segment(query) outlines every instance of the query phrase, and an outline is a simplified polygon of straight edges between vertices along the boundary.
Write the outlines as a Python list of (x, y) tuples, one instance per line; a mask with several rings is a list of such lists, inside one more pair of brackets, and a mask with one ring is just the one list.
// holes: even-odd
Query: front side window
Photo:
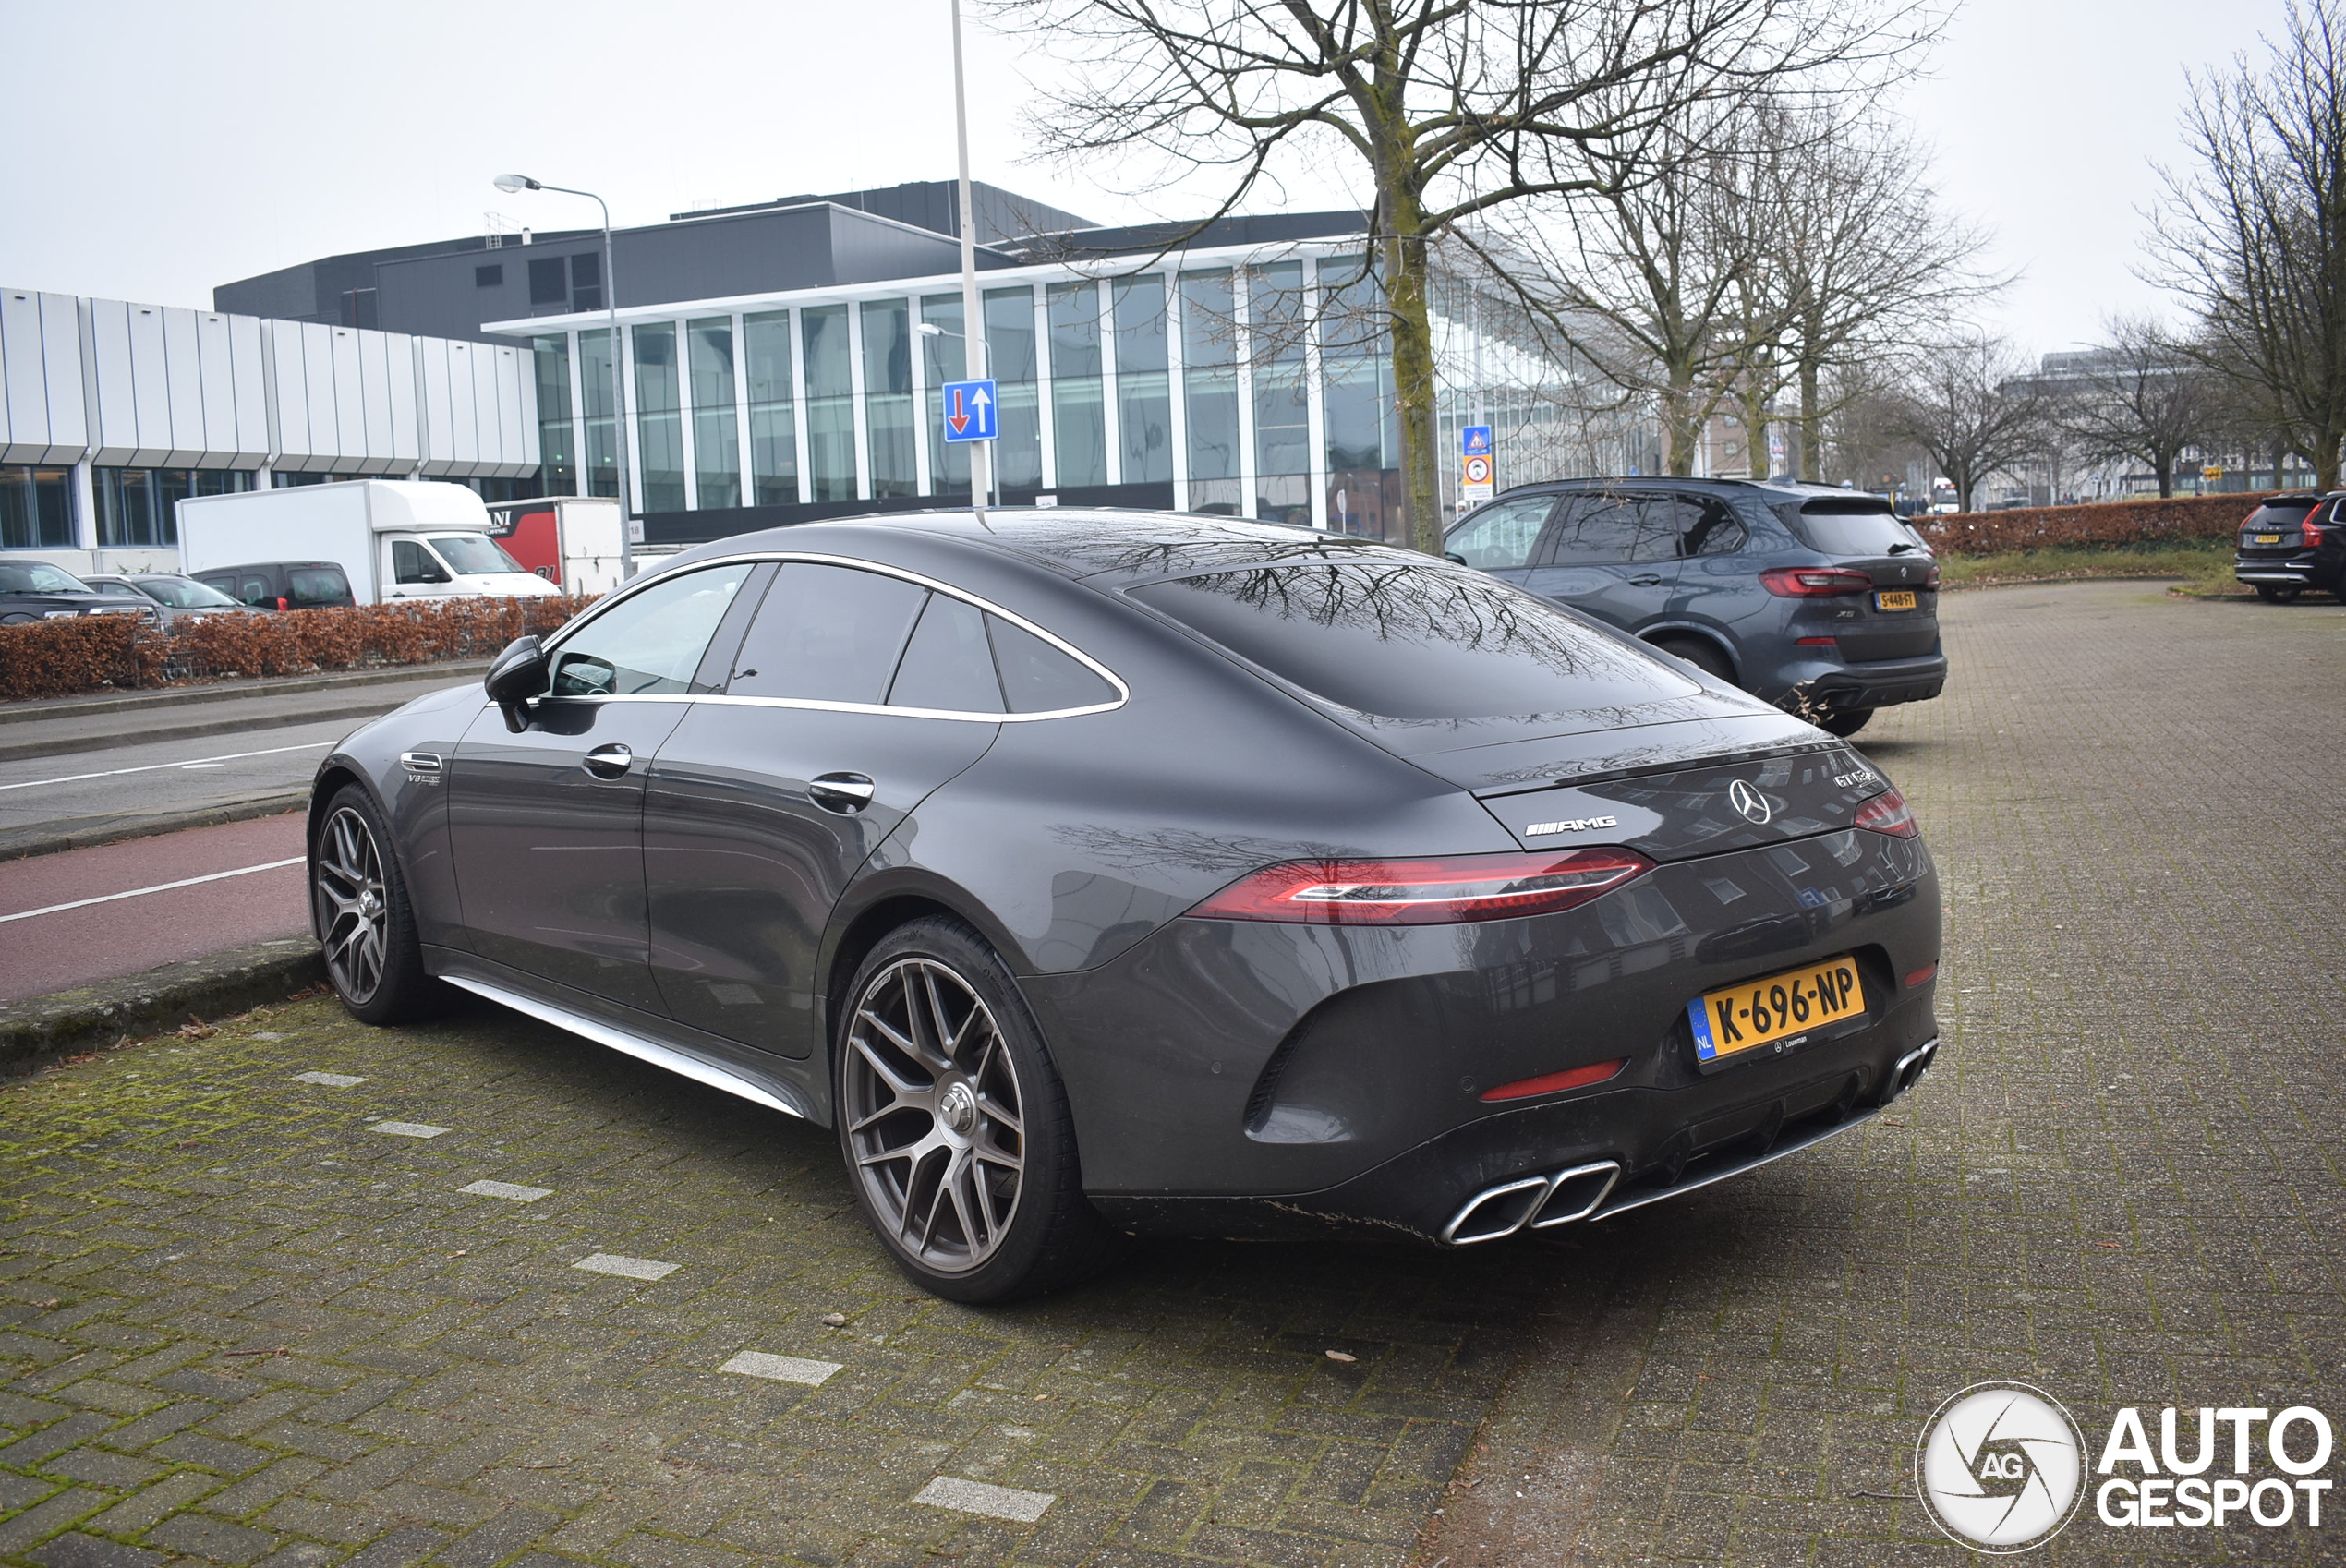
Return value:
[(927, 590), (904, 580), (869, 572), (810, 562), (789, 562), (780, 568), (736, 656), (726, 694), (875, 705), (882, 703)]
[(394, 582), (403, 585), (425, 585), (448, 582), (449, 575), (442, 566), (422, 544), (412, 539), (396, 538), (392, 541), (393, 564)]
[(1528, 564), (1542, 530), (1554, 506), (1554, 497), (1544, 495), (1501, 500), (1478, 510), (1450, 534), (1445, 543), (1446, 551), (1470, 566), (1490, 571), (1519, 568)]
[(681, 694), (686, 692), (717, 627), (750, 571), (745, 562), (684, 573), (646, 587), (611, 607), (559, 646), (552, 657), (551, 694), (556, 697)]

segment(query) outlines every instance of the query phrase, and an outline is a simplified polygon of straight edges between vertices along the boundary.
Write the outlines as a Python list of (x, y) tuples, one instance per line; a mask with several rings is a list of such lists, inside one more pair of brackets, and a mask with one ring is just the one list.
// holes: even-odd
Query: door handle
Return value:
[(1643, 574), (1627, 579), (1630, 585), (1646, 586), (1659, 585), (1664, 581), (1662, 576), (1655, 574)]
[(819, 776), (809, 782), (809, 794), (817, 806), (844, 814), (853, 814), (861, 811), (873, 801), (876, 786), (867, 776), (851, 772), (835, 772)]
[(630, 747), (621, 743), (611, 743), (594, 748), (584, 758), (583, 765), (589, 773), (602, 778), (617, 778), (626, 774), (632, 766), (634, 755)]

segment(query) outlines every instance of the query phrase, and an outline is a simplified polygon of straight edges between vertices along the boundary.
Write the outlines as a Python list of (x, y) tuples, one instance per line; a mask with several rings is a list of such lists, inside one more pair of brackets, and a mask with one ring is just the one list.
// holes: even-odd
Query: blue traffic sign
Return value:
[(1493, 452), (1492, 428), (1486, 425), (1468, 426), (1461, 428), (1462, 456), (1489, 456)]
[(944, 381), (941, 388), (946, 442), (988, 441), (998, 440), (998, 385), (994, 379)]

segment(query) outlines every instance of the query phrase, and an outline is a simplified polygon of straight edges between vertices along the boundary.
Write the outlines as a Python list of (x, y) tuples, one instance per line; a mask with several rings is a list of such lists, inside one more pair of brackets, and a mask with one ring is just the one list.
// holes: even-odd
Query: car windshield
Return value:
[(183, 609), (237, 608), (237, 601), (213, 588), (191, 579), (180, 577), (151, 577), (132, 581), (131, 586), (165, 606)]
[(67, 573), (42, 562), (0, 562), (0, 592), (47, 594), (91, 594), (96, 591)]
[(1896, 553), (1927, 553), (1927, 546), (1894, 513), (1888, 501), (1864, 500), (1840, 501), (1813, 501), (1796, 507), (1787, 505), (1784, 510), (1796, 535), (1813, 549), (1829, 555), (1878, 557)]
[(453, 572), (465, 575), (527, 574), (526, 571), (495, 542), (481, 535), (431, 536), (429, 542), (439, 552)]
[(1131, 596), (1303, 690), (1367, 716), (1409, 721), (1529, 717), (1637, 705), (1693, 695), (1700, 689), (1668, 668), (1551, 604), (1472, 571), (1382, 561), (1373, 563), (1269, 565), (1183, 578), (1136, 587)]

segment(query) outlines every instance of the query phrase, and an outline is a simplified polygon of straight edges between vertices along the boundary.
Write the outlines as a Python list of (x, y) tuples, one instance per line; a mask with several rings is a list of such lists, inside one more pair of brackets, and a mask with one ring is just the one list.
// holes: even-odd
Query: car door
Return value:
[(465, 930), (476, 953), (534, 977), (647, 1011), (663, 1011), (650, 971), (642, 837), (646, 783), (651, 761), (687, 713), (701, 659), (753, 570), (738, 562), (668, 577), (616, 602), (561, 642), (550, 657), (549, 690), (531, 704), (524, 730), (511, 733), (498, 710), (489, 707), (466, 729), (447, 773), (450, 837)]
[(831, 911), (859, 866), (931, 791), (978, 759), (997, 736), (1005, 705), (981, 610), (967, 602), (883, 573), (815, 562), (783, 562), (756, 611), (720, 697), (697, 701), (653, 764), (646, 809), (646, 860), (653, 970), (663, 1001), (679, 1020), (727, 1039), (792, 1058), (808, 1055), (818, 1044), (816, 963)]
[(1569, 497), (1551, 518), (1521, 583), (1527, 589), (1634, 632), (1662, 618), (1669, 609), (1678, 581), (1680, 525), (1676, 500), (1669, 495), (1635, 492), (1588, 491)]

